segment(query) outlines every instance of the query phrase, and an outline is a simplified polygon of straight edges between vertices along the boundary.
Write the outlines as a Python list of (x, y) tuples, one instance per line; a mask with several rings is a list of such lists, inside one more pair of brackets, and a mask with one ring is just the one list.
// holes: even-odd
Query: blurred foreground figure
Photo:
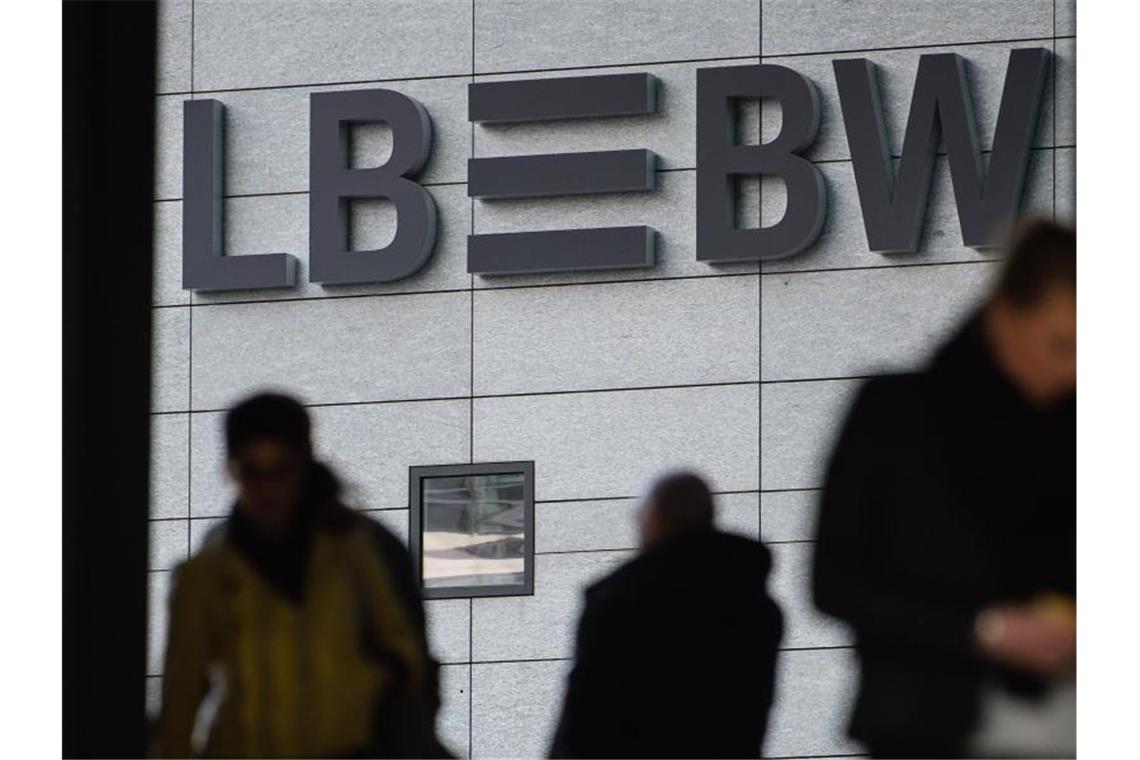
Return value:
[(1075, 752), (1075, 524), (1076, 259), (1074, 231), (1041, 220), (1026, 227), (1012, 246), (1002, 278), (988, 301), (937, 354), (924, 372), (867, 381), (854, 403), (831, 460), (822, 499), (814, 572), (815, 603), (854, 627), (862, 681), (849, 732), (878, 757), (1073, 756)]
[(177, 569), (170, 599), (169, 634), (156, 750), (163, 757), (185, 757), (195, 754), (218, 757), (438, 756), (443, 751), (434, 740), (437, 666), (427, 655), (423, 609), (405, 548), (390, 532), (339, 502), (339, 484), (331, 471), (313, 459), (308, 412), (291, 398), (268, 394), (252, 398), (231, 410), (226, 419), (227, 464), (240, 493), (225, 524), (211, 533), (198, 553)]
[(781, 614), (765, 590), (770, 558), (759, 542), (715, 531), (713, 498), (706, 484), (695, 475), (680, 473), (665, 476), (652, 486), (639, 511), (642, 554), (587, 589), (577, 637), (575, 660), (552, 750), (554, 757), (758, 757), (771, 703), (775, 660), (782, 629)]

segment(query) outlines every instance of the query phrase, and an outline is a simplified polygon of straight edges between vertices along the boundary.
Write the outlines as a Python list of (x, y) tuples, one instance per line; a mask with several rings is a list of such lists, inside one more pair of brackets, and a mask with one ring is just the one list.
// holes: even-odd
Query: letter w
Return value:
[(964, 245), (974, 248), (993, 247), (1019, 209), (1050, 53), (1045, 47), (1011, 50), (988, 169), (980, 152), (974, 110), (963, 58), (955, 54), (929, 54), (920, 58), (897, 176), (890, 153), (874, 65), (866, 59), (835, 60), (833, 64), (870, 249), (883, 252), (908, 252), (917, 250), (924, 220), (935, 155), (942, 137), (945, 141)]

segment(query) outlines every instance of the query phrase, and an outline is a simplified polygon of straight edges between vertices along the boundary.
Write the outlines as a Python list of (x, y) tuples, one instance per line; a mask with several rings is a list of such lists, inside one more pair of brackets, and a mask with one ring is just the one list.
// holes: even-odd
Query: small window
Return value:
[(449, 598), (484, 596), (529, 595), (533, 593), (534, 521), (533, 462), (494, 463), (411, 467), (409, 480), (410, 510), (409, 542), (416, 571), (425, 598)]

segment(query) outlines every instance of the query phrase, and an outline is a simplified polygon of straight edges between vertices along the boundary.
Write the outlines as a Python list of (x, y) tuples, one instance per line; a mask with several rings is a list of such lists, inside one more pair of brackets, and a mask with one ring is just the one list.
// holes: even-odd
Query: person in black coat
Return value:
[[(994, 294), (938, 352), (924, 372), (870, 379), (857, 395), (833, 452), (821, 500), (813, 583), (816, 606), (853, 627), (862, 676), (849, 734), (866, 744), (873, 756), (956, 757), (982, 752), (976, 741), (986, 720), (1001, 724), (1002, 715), (988, 715), (985, 706), (996, 701), (1031, 713), (1075, 667), (1075, 498), (1076, 280), (1075, 233), (1047, 221), (1029, 225), (1014, 245)], [(1000, 751), (1048, 753), (1023, 731)]]
[(765, 590), (770, 564), (768, 551), (756, 541), (714, 530), (714, 500), (705, 482), (692, 474), (678, 473), (665, 476), (652, 486), (639, 511), (642, 553), (585, 591), (585, 607), (578, 628), (575, 659), (551, 753), (555, 757), (758, 757), (772, 698), (775, 661), (782, 630), (782, 615)]

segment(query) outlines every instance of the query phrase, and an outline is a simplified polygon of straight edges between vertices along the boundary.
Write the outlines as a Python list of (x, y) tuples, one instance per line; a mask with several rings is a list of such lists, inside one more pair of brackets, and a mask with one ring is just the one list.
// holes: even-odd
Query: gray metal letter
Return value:
[(468, 196), (486, 199), (517, 198), (651, 191), (656, 188), (656, 153), (643, 149), (478, 158), (468, 160)]
[[(394, 281), (415, 274), (432, 256), (436, 235), (436, 208), (430, 192), (407, 177), (421, 171), (431, 151), (431, 119), (421, 104), (408, 96), (386, 89), (315, 93), (311, 94), (310, 157), (310, 280), (327, 284), (345, 284)], [(388, 198), (397, 210), (397, 231), (391, 243), (383, 249), (370, 251), (348, 251), (348, 201), (354, 198)], [(391, 128), (393, 148), (390, 159), (380, 167), (362, 169), (350, 168), (350, 128), (353, 123), (386, 122)]]
[(874, 65), (866, 59), (836, 60), (833, 64), (870, 249), (884, 252), (908, 252), (917, 250), (924, 220), (936, 150), (944, 137), (964, 244), (977, 249), (998, 245), (1001, 233), (1019, 209), (1050, 53), (1045, 47), (1011, 50), (988, 170), (983, 171), (972, 100), (963, 59), (955, 54), (930, 54), (920, 58), (897, 177), (890, 156)]
[[(583, 194), (653, 191), (656, 187), (656, 153), (643, 149), (478, 158), (468, 160), (468, 196), (486, 199), (527, 198)], [(657, 78), (650, 74), (638, 73), (469, 84), (469, 120), (476, 123), (497, 124), (653, 113), (656, 109)], [(468, 272), (480, 274), (500, 274), (650, 267), (655, 261), (656, 232), (646, 225), (620, 227), (475, 234), (468, 236)]]
[(287, 253), (277, 253), (224, 257), (223, 171), (224, 163), (224, 105), (216, 99), (184, 101), (183, 194), (183, 265), (182, 288), (209, 291), (289, 287), (295, 285), (296, 259)]
[[(783, 66), (763, 64), (697, 70), (697, 260), (717, 262), (778, 259), (792, 256), (814, 243), (823, 227), (827, 198), (823, 176), (816, 166), (799, 154), (811, 145), (817, 134), (820, 118), (819, 96), (814, 84), (802, 75)], [(764, 174), (782, 176), (787, 188), (787, 209), (782, 220), (769, 228), (735, 229), (734, 176)], [(772, 141), (758, 146), (734, 144), (734, 98), (775, 98), (782, 104), (783, 121), (780, 133)]]
[(581, 271), (651, 267), (654, 263), (656, 231), (648, 226), (617, 227), (479, 234), (468, 236), (468, 271), (473, 274), (512, 274)]
[(656, 112), (657, 77), (646, 73), (625, 74), (471, 83), (468, 90), (469, 122), (495, 124), (638, 115)]

